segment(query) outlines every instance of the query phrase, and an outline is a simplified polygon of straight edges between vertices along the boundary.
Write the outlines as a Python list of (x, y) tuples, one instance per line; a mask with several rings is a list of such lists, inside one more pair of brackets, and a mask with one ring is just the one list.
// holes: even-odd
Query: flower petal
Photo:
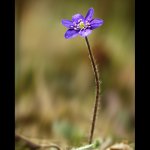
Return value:
[(70, 27), (74, 25), (73, 24), (72, 21), (64, 19), (63, 18), (62, 23), (63, 25), (68, 28), (72, 28)]
[(101, 19), (94, 19), (90, 22), (91, 28), (92, 30), (102, 25), (104, 21)]
[(92, 8), (90, 8), (87, 13), (87, 14), (85, 18), (85, 20), (89, 21), (92, 20), (92, 19), (94, 13), (94, 9)]
[(84, 17), (80, 14), (74, 14), (76, 15), (72, 16), (72, 21), (77, 23), (79, 19), (85, 20), (84, 19)]
[(90, 33), (91, 35), (92, 30), (88, 29), (86, 29), (79, 32), (79, 34), (83, 37), (85, 37), (89, 35)]
[(68, 39), (73, 38), (77, 36), (79, 31), (73, 30), (74, 29), (70, 29), (66, 31), (65, 35), (64, 35), (66, 39)]

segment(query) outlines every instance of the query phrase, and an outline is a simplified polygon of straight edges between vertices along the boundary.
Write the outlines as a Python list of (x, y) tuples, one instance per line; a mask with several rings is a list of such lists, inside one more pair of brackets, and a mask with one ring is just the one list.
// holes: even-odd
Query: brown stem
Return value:
[(91, 61), (93, 70), (94, 71), (96, 86), (96, 97), (94, 109), (92, 122), (91, 127), (89, 140), (89, 144), (93, 143), (92, 142), (93, 135), (95, 126), (96, 119), (97, 113), (98, 104), (99, 98), (99, 90), (100, 92), (99, 79), (98, 72), (95, 61), (94, 62), (94, 57), (91, 50), (89, 42), (87, 37), (85, 37), (86, 43), (88, 48)]

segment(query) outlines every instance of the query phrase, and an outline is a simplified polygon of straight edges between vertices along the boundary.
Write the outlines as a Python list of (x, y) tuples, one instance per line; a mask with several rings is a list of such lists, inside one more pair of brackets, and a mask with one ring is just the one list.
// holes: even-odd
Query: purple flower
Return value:
[(86, 16), (87, 17), (84, 17), (80, 14), (74, 14), (76, 15), (72, 16), (72, 20), (71, 21), (69, 20), (63, 19), (62, 22), (63, 25), (68, 28), (68, 29), (65, 34), (66, 35), (64, 35), (66, 39), (68, 39), (76, 37), (78, 35), (83, 36), (81, 37), (85, 37), (91, 34), (91, 33), (93, 29), (97, 28), (103, 24), (103, 20), (101, 19), (93, 19), (94, 9), (92, 8), (90, 8), (87, 13)]

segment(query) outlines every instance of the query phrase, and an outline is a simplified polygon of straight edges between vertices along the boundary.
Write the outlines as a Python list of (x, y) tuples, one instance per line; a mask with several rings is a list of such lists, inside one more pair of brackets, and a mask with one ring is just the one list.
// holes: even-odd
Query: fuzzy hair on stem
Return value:
[(98, 71), (94, 58), (94, 57), (91, 50), (89, 42), (87, 37), (86, 35), (85, 39), (88, 49), (91, 62), (95, 78), (96, 86), (96, 98), (94, 108), (93, 116), (92, 120), (90, 133), (89, 140), (89, 144), (93, 143), (92, 142), (94, 131), (96, 119), (98, 106), (99, 105), (99, 101), (100, 87), (100, 83), (99, 85), (100, 81), (99, 78)]

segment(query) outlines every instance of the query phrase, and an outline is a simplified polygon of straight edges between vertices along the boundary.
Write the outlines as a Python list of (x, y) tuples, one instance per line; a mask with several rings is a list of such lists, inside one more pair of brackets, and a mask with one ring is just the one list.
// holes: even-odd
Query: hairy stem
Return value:
[(94, 73), (96, 85), (96, 97), (94, 109), (92, 121), (91, 126), (90, 135), (89, 140), (89, 144), (93, 143), (92, 142), (92, 140), (94, 132), (95, 125), (97, 113), (98, 104), (99, 100), (99, 95), (100, 91), (99, 80), (98, 72), (95, 61), (94, 62), (94, 57), (91, 50), (89, 42), (87, 37), (85, 37), (86, 43), (89, 51), (89, 55), (91, 60), (92, 66)]

